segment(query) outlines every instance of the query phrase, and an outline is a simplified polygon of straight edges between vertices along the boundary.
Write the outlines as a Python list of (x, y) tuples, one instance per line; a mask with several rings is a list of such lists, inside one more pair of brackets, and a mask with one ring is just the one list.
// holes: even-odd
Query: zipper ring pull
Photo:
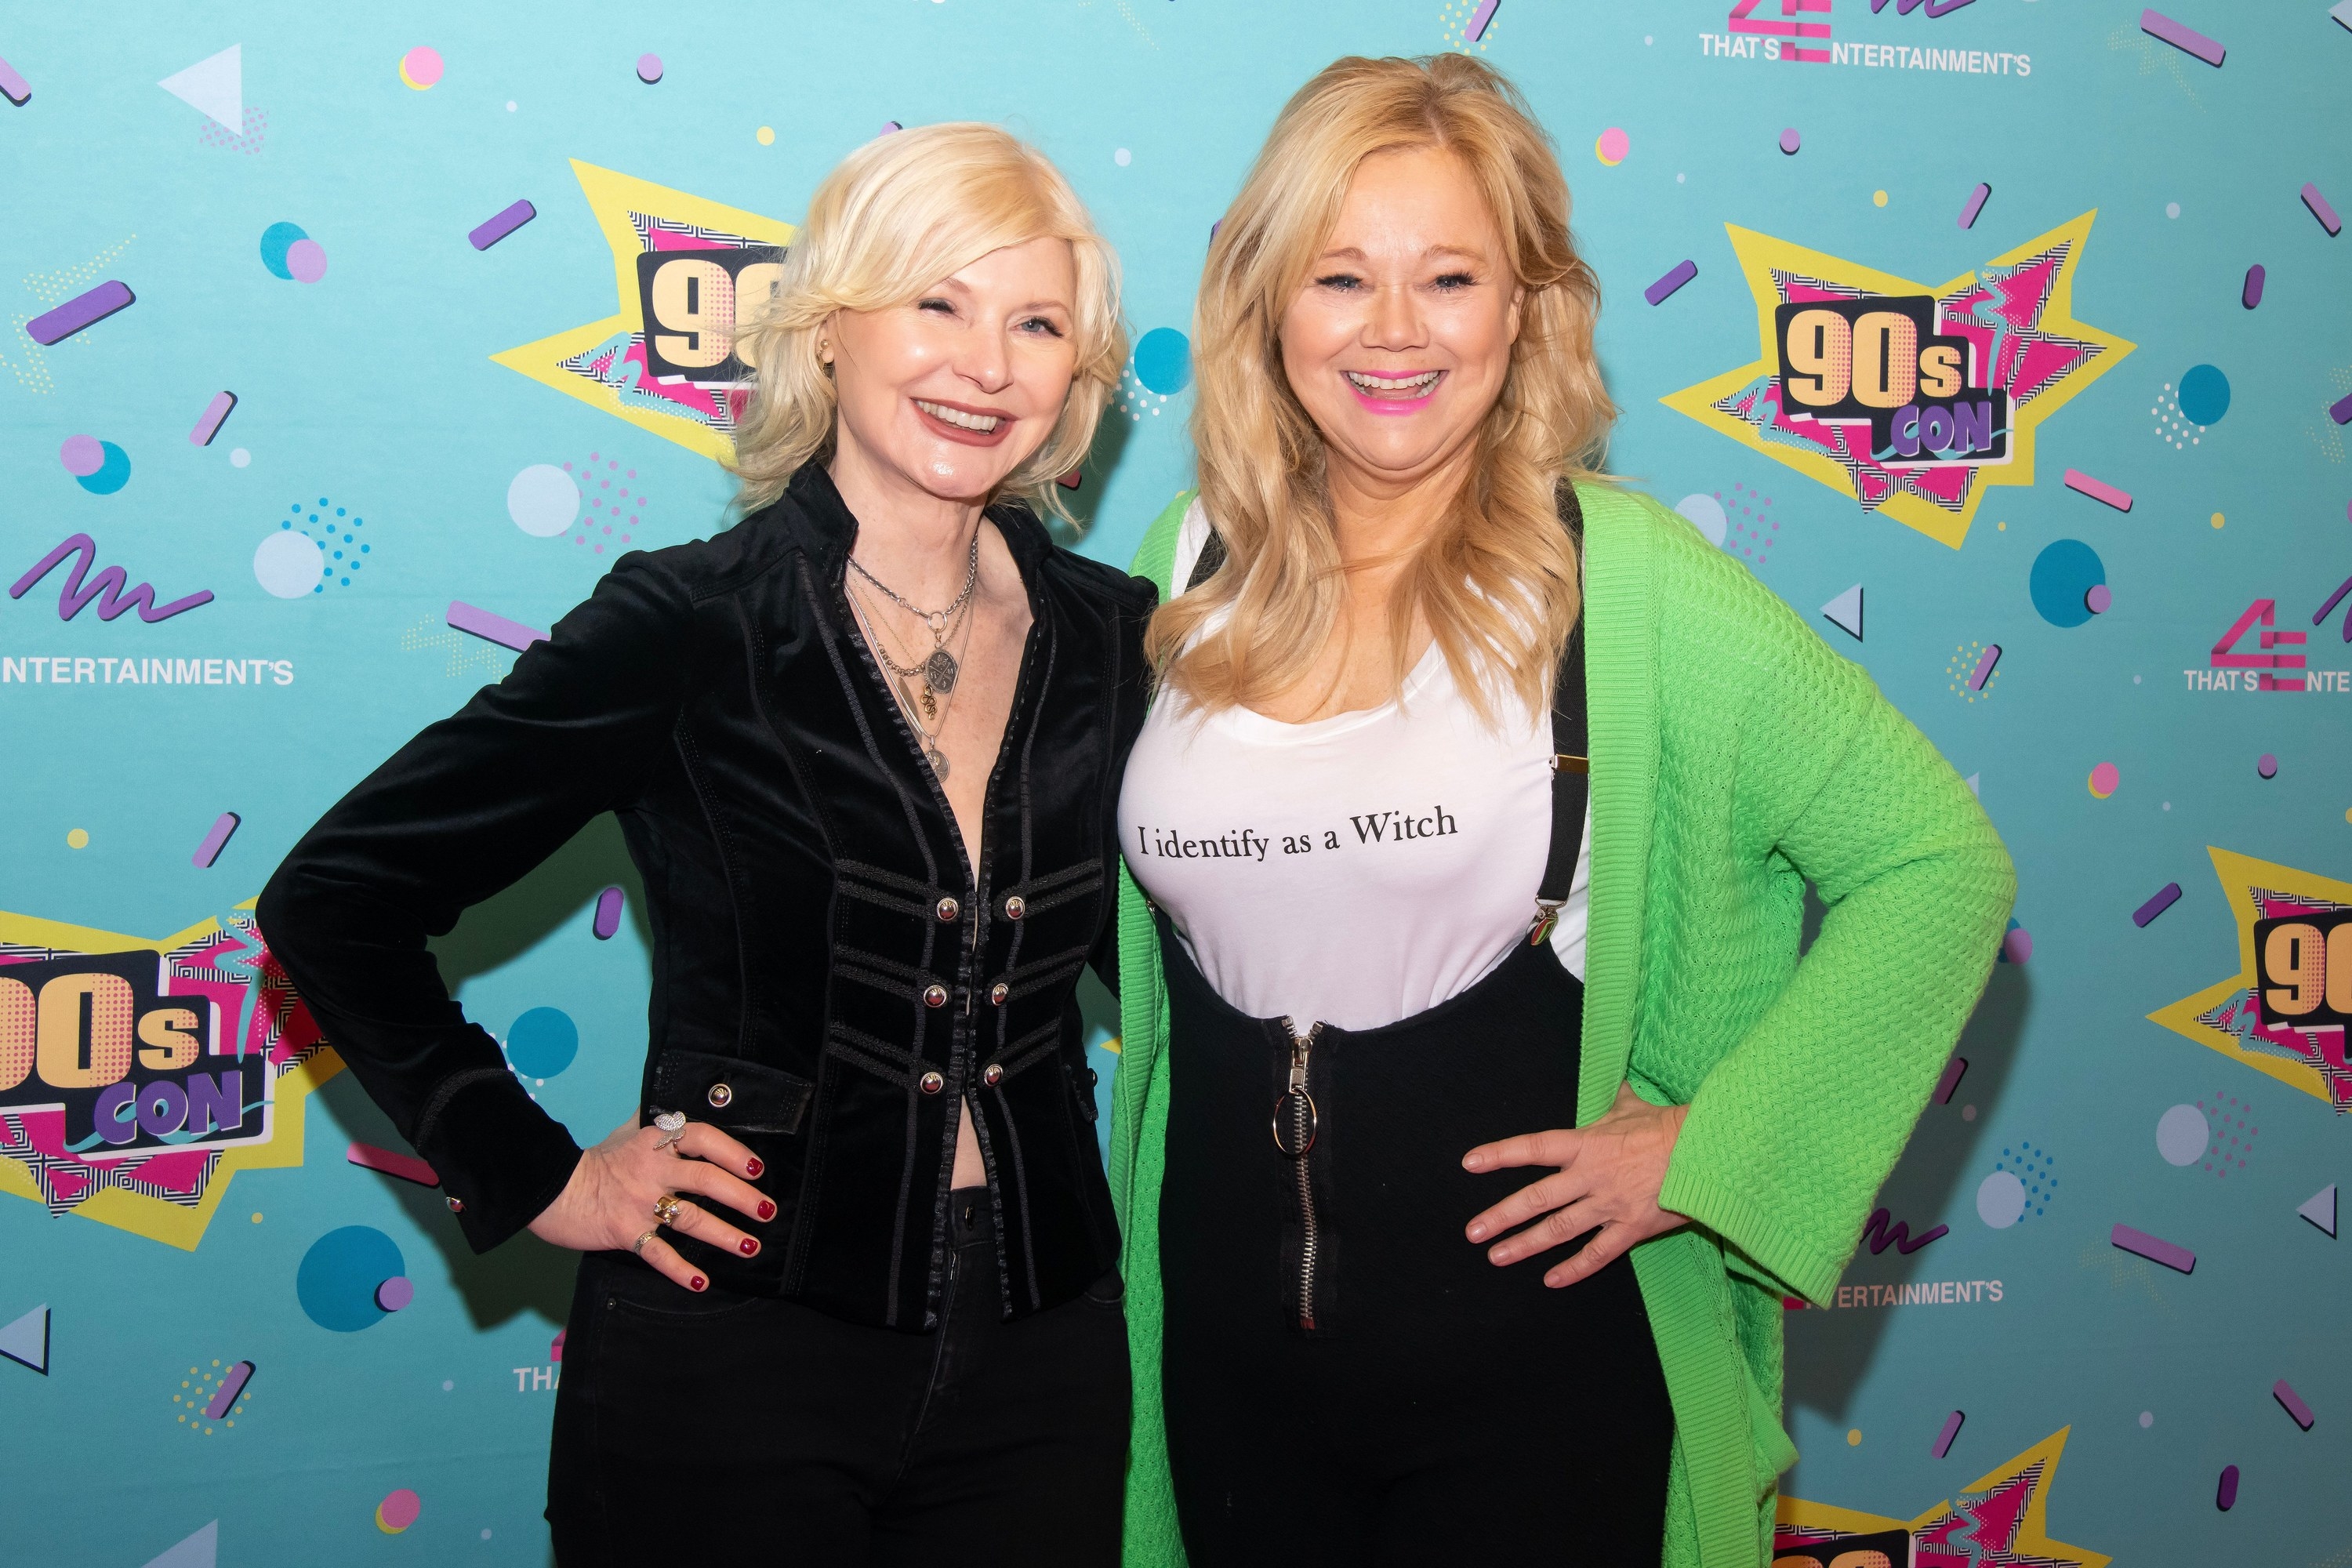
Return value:
[(1303, 1088), (1292, 1088), (1278, 1098), (1270, 1121), (1276, 1148), (1287, 1158), (1303, 1159), (1314, 1146), (1319, 1129), (1319, 1113), (1312, 1096)]

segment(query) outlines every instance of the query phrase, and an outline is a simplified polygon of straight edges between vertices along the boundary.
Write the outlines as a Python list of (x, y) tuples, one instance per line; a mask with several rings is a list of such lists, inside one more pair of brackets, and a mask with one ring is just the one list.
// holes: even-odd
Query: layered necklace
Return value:
[[(953, 639), (968, 649), (971, 621), (970, 607), (977, 583), (979, 540), (976, 529), (970, 550), (966, 580), (955, 599), (942, 610), (925, 610), (886, 585), (851, 555), (847, 563), (872, 588), (925, 624), (934, 645), (928, 658), (902, 666), (878, 633), (878, 618), (869, 615), (856, 594), (848, 596), (869, 647), (894, 678), (892, 683), (902, 710), (919, 733), (925, 756), (942, 784), (948, 775), (949, 763), (938, 742), (951, 707), (961, 671), (961, 659), (948, 646)], [(908, 683), (920, 679), (919, 690)]]

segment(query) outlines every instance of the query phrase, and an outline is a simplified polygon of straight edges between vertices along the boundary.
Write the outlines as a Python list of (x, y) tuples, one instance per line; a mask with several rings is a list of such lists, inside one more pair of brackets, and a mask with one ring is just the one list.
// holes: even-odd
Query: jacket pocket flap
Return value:
[(732, 1132), (793, 1134), (798, 1131), (814, 1092), (814, 1084), (797, 1075), (738, 1058), (673, 1047), (660, 1054), (654, 1077), (653, 1109), (684, 1110), (690, 1119), (706, 1121)]

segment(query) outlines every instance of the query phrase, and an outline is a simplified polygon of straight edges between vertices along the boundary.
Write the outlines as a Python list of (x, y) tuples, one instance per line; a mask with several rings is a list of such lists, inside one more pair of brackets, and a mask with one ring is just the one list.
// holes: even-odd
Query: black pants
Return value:
[[(1249, 1018), (1222, 1001), (1168, 935), (1171, 1095), (1160, 1232), (1166, 1300), (1163, 1386), (1173, 1480), (1184, 1542), (1193, 1568), (1280, 1563), (1288, 1568), (1494, 1561), (1651, 1565), (1660, 1561), (1673, 1419), (1645, 1310), (1625, 1258), (1567, 1289), (1548, 1289), (1540, 1276), (1568, 1250), (1496, 1268), (1463, 1235), (1471, 1215), (1546, 1173), (1539, 1169), (1471, 1176), (1459, 1163), (1470, 1146), (1502, 1136), (1574, 1124), (1582, 986), (1545, 947), (1520, 947), (1493, 974), (1450, 1002), (1381, 1030), (1320, 1032), (1307, 1068), (1318, 1120), (1304, 1164), (1277, 1147), (1271, 1124), (1295, 1056), (1279, 1022)], [(1301, 1291), (1311, 1201), (1312, 1289)]]
[(846, 1323), (792, 1302), (720, 1293), (691, 1294), (621, 1254), (583, 1258), (571, 1314), (555, 1419), (547, 1516), (561, 1568), (667, 1563), (772, 1568), (916, 1564), (1117, 1564), (1130, 1408), (1128, 1351), (1118, 1279), (1109, 1274), (1078, 1300), (1010, 1323), (1001, 1319), (995, 1237), (985, 1188), (953, 1193), (956, 1249), (942, 1326), (925, 1335)]

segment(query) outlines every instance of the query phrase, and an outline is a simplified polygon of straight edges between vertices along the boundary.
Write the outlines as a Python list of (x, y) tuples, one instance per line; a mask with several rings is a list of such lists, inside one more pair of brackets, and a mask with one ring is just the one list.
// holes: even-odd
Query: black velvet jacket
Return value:
[(950, 809), (848, 613), (842, 581), (857, 526), (827, 476), (812, 465), (778, 501), (710, 541), (621, 557), (591, 596), (457, 714), (424, 731), (334, 807), (298, 845), (262, 894), (257, 916), (276, 955), (361, 1083), (440, 1175), (470, 1244), (487, 1250), (529, 1223), (564, 1188), (579, 1156), (573, 1138), (528, 1098), (497, 1044), (449, 998), (425, 941), (540, 862), (598, 813), (616, 812), (644, 883), (654, 951), (643, 1114), (675, 1109), (728, 1130), (766, 1162), (758, 1185), (780, 1208), (750, 1261), (679, 1237), (674, 1244), (719, 1287), (797, 1300), (849, 1321), (919, 1332), (935, 1325), (941, 1298), (956, 1107), (969, 1096), (1001, 1223), (1006, 1312), (1020, 1317), (1070, 1300), (1115, 1264), (1118, 1235), (1098, 1149), (1074, 987), (1089, 957), (1111, 978), (1118, 784), (1146, 702), (1140, 635), (1154, 599), (1149, 584), (1057, 548), (1025, 510), (992, 510), (1028, 588), (1033, 616), (1005, 738), (988, 784), (982, 864), (971, 867)]

